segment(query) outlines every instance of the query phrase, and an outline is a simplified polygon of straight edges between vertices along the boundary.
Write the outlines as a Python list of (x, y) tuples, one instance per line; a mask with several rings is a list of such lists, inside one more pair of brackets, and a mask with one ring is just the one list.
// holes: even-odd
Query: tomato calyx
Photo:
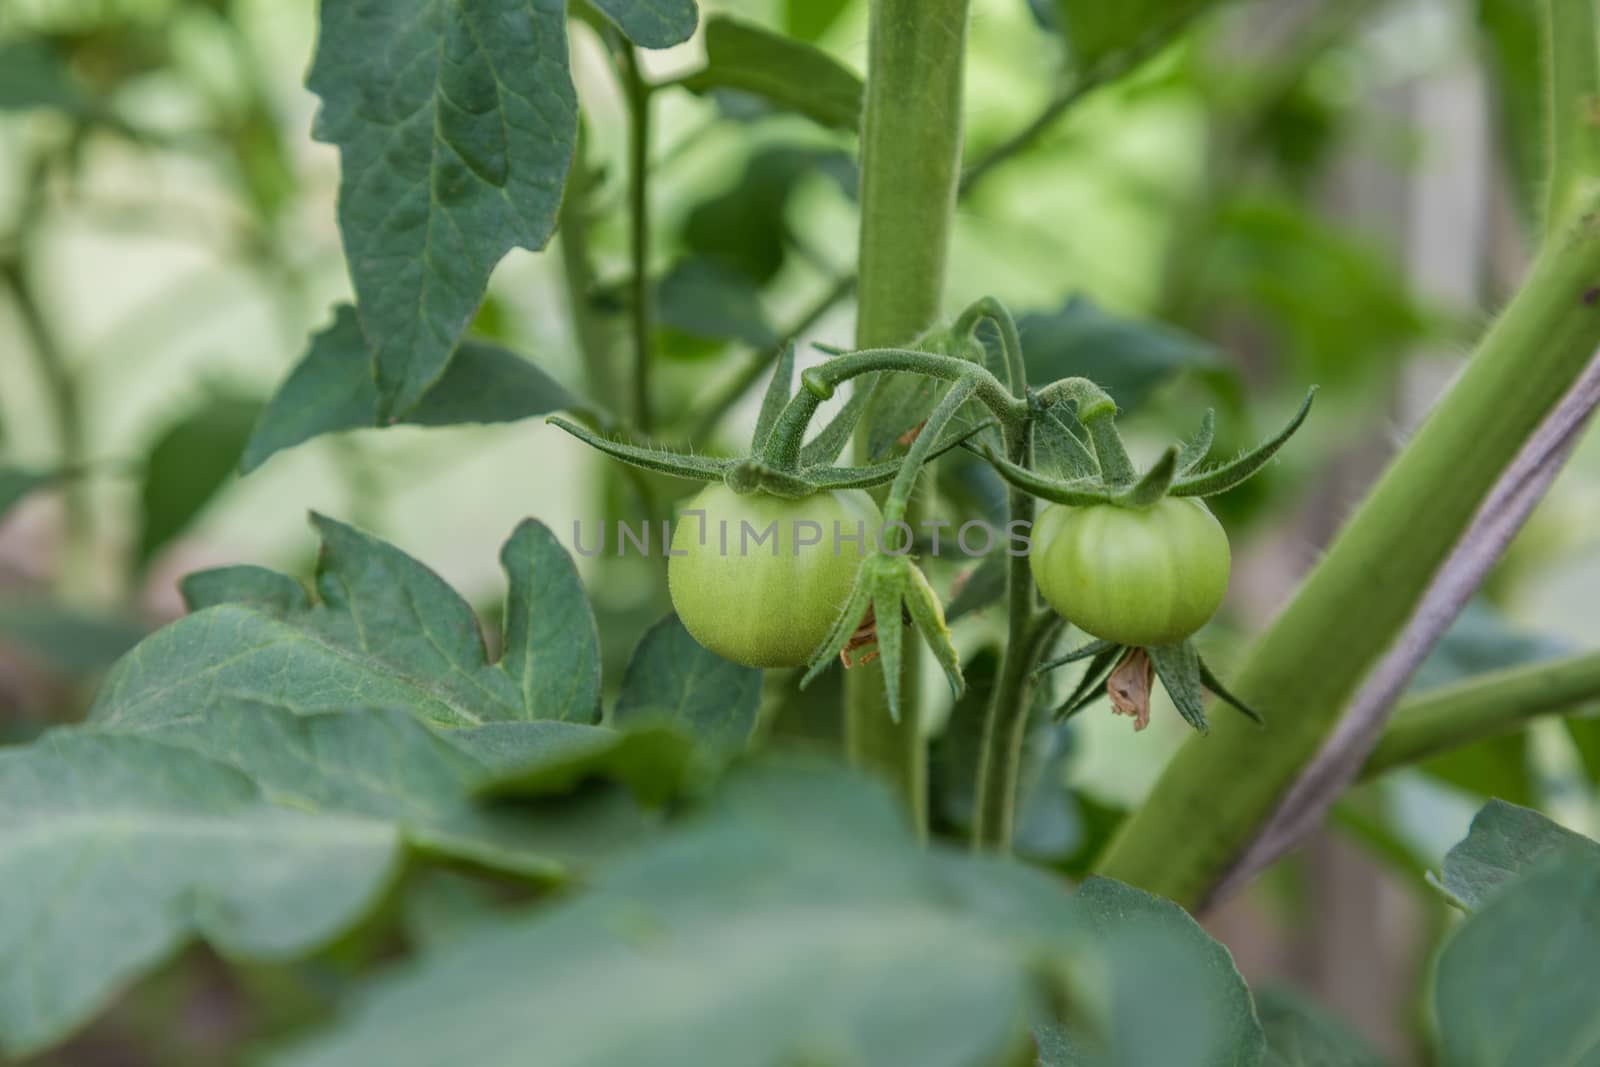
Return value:
[(1226, 689), (1189, 640), (1162, 646), (1130, 646), (1097, 639), (1037, 667), (1036, 674), (1087, 659), (1089, 663), (1077, 686), (1054, 713), (1058, 722), (1076, 715), (1103, 696), (1109, 696), (1114, 712), (1134, 717), (1134, 729), (1141, 732), (1149, 723), (1152, 681), (1158, 679), (1185, 721), (1203, 735), (1210, 730), (1203, 706), (1203, 693), (1209, 691), (1257, 724), (1264, 724), (1261, 715)]
[[(953, 695), (959, 697), (966, 687), (940, 598), (910, 555), (879, 552), (869, 556), (858, 571), (854, 588), (831, 631), (811, 657), (809, 669), (799, 684), (803, 690), (838, 657), (847, 669), (881, 659), (888, 707), (892, 719), (899, 721), (902, 648), (905, 627), (908, 622), (921, 634), (943, 671)], [(852, 659), (850, 654), (875, 645), (875, 650)]]

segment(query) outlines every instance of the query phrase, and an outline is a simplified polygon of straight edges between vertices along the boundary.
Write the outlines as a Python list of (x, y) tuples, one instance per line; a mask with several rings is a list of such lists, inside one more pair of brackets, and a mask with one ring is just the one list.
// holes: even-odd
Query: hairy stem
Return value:
[(1416, 696), (1399, 705), (1376, 747), (1361, 769), (1365, 779), (1487, 738), (1516, 730), (1536, 717), (1552, 713), (1568, 713), (1600, 698), (1600, 652), (1591, 652), (1552, 662), (1541, 662), (1484, 674)]
[[(859, 258), (857, 345), (865, 348), (909, 342), (939, 318), (949, 231), (954, 211), (962, 146), (962, 79), (969, 0), (871, 0), (867, 76), (861, 138), (861, 224)], [(885, 772), (904, 799), (920, 831), (927, 825), (927, 763), (919, 712), (920, 646), (913, 645), (904, 657), (902, 684), (905, 714), (895, 723), (887, 712), (881, 671), (855, 671), (846, 677), (846, 747), (853, 763)]]
[(1252, 842), (1282, 797), (1337, 724), (1346, 704), (1401, 630), (1501, 472), (1585, 368), (1600, 342), (1600, 305), (1594, 297), (1600, 278), (1600, 237), (1593, 220), (1581, 216), (1540, 253), (1522, 287), (1481, 343), (1466, 370), (1389, 468), (1241, 668), (1234, 689), (1245, 702), (1262, 709), (1269, 723), (1265, 731), (1232, 719), (1219, 720), (1208, 739), (1190, 741), (1176, 756), (1142, 808), (1126, 823), (1100, 863), (1101, 872), (1194, 907), (1205, 901), (1229, 866)]

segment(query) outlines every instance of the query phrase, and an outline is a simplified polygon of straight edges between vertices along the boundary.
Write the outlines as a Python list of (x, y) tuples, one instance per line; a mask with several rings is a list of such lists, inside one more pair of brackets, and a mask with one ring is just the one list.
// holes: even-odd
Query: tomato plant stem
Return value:
[[(949, 231), (954, 211), (962, 146), (962, 83), (969, 0), (871, 0), (867, 76), (861, 132), (861, 191), (857, 339), (858, 347), (904, 344), (912, 340), (939, 318)], [(919, 832), (927, 831), (927, 763), (919, 712), (920, 646), (912, 644), (903, 660), (902, 690), (905, 712), (897, 723), (887, 713), (881, 671), (853, 671), (846, 681), (846, 748), (853, 763), (886, 773), (906, 801)]]
[(1202, 903), (1271, 816), (1279, 800), (1334, 729), (1347, 702), (1402, 628), (1500, 473), (1592, 359), (1600, 341), (1600, 237), (1594, 217), (1582, 213), (1542, 249), (1519, 291), (1480, 344), (1465, 371), (1400, 453), (1242, 666), (1233, 689), (1268, 718), (1266, 730), (1232, 718), (1219, 720), (1209, 738), (1192, 740), (1175, 757), (1143, 806), (1128, 820), (1100, 863), (1101, 872), (1194, 907)]
[(1568, 713), (1600, 697), (1600, 653), (1586, 653), (1552, 662), (1544, 661), (1485, 674), (1430, 691), (1401, 703), (1360, 773), (1365, 779), (1520, 727), (1538, 716), (1557, 712)]
[(1550, 149), (1550, 164), (1545, 225), (1548, 233), (1570, 222), (1579, 205), (1593, 201), (1600, 178), (1600, 78), (1600, 51), (1595, 4), (1584, 0), (1545, 0), (1545, 17), (1540, 20), (1547, 54), (1547, 126)]
[(604, 324), (595, 312), (590, 293), (596, 277), (588, 239), (588, 212), (592, 178), (585, 155), (587, 138), (580, 123), (573, 162), (559, 212), (558, 241), (562, 262), (565, 294), (573, 325), (573, 337), (583, 358), (588, 385), (594, 398), (602, 399), (617, 396), (617, 383), (610, 341)]
[(651, 88), (642, 77), (635, 49), (624, 44), (618, 50), (618, 58), (629, 115), (629, 173), (631, 284), (630, 314), (634, 356), (633, 379), (633, 419), (639, 434), (648, 435), (652, 430), (651, 390), (650, 386), (654, 323), (652, 283), (649, 272), (649, 233), (648, 160), (651, 134)]

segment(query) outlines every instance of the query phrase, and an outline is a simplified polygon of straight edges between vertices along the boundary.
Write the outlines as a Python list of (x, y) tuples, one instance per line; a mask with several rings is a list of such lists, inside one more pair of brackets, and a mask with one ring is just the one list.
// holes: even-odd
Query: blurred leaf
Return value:
[(108, 667), (143, 638), (146, 632), (145, 625), (133, 617), (113, 614), (96, 614), (43, 597), (25, 596), (0, 600), (0, 641), (24, 646), (44, 661), (67, 675), (77, 677), (96, 673)]
[(1592, 854), (1567, 855), (1543, 865), (1504, 888), (1467, 919), (1439, 954), (1436, 972), (1435, 1005), (1440, 1031), (1440, 1062), (1451, 1067), (1515, 1067), (1536, 1064), (1592, 1064), (1596, 1062), (1596, 992), (1600, 979), (1600, 857)]
[(208, 397), (198, 408), (167, 428), (156, 440), (148, 456), (141, 486), (141, 524), (135, 559), (139, 568), (147, 565), (161, 549), (185, 532), (236, 471), (262, 404), (254, 399), (225, 394)]
[(1600, 844), (1560, 826), (1538, 812), (1493, 799), (1476, 814), (1467, 837), (1451, 848), (1442, 865), (1439, 886), (1464, 907), (1477, 909), (1509, 883), (1557, 857), (1570, 854), (1588, 857), (1591, 862), (1600, 862)]
[[(275, 453), (322, 434), (382, 426), (371, 364), (355, 311), (349, 305), (339, 305), (332, 325), (312, 337), (306, 357), (293, 369), (263, 411), (249, 439), (239, 466), (242, 474), (252, 472)], [(400, 422), (432, 427), (471, 423), (507, 422), (581, 406), (579, 401), (532, 363), (495, 346), (468, 340), (457, 349), (443, 375)]]
[(1194, 304), (1224, 311), (1236, 306), (1249, 308), (1252, 319), (1264, 319), (1276, 335), (1271, 339), (1286, 351), (1297, 377), (1330, 387), (1362, 381), (1373, 370), (1392, 366), (1398, 354), (1434, 329), (1434, 323), (1418, 305), (1398, 267), (1370, 241), (1311, 214), (1298, 202), (1255, 198), (1233, 202), (1218, 221), (1217, 239), (1203, 261)]
[(1080, 78), (1105, 64), (1117, 62), (1124, 53), (1149, 48), (1151, 44), (1175, 35), (1190, 19), (1216, 4), (1218, 0), (1123, 0), (1117, 3), (1107, 3), (1102, 0), (1057, 0), (1058, 19)]
[(783, 0), (782, 6), (784, 29), (790, 36), (813, 42), (821, 38), (850, 6), (852, 0)]
[(861, 115), (863, 86), (860, 76), (826, 52), (809, 44), (776, 34), (758, 25), (723, 15), (714, 15), (707, 19), (705, 31), (707, 66), (683, 80), (684, 86), (697, 93), (721, 89), (743, 90), (760, 96), (782, 109), (798, 112), (826, 127), (856, 131)]
[[(736, 341), (755, 348), (770, 348), (779, 338), (764, 313), (759, 287), (746, 276), (735, 272), (713, 260), (696, 257), (677, 262), (657, 284), (656, 293), (657, 319), (660, 326), (694, 340), (719, 342)], [(673, 348), (670, 336), (665, 350), (680, 357), (704, 354), (692, 346), (679, 345)]]
[(959, 579), (959, 586), (945, 608), (947, 622), (951, 623), (968, 614), (983, 610), (998, 602), (1005, 595), (1008, 569), (1007, 558), (1003, 552), (993, 552), (967, 571)]
[(1106, 312), (1084, 296), (1075, 295), (1059, 311), (1026, 313), (1018, 321), (1030, 386), (1041, 387), (1062, 378), (1081, 376), (1092, 379), (1110, 394), (1123, 412), (1137, 409), (1153, 389), (1185, 370), (1196, 370), (1215, 379), (1229, 376), (1217, 349), (1205, 341), (1162, 324), (1122, 317)]
[(368, 819), (291, 811), (268, 804), (247, 776), (194, 754), (151, 741), (64, 729), (25, 747), (0, 749), (0, 879), (6, 887), (6, 906), (0, 909), (0, 1048), (19, 1056), (57, 1041), (104, 1005), (123, 985), (197, 935), (229, 955), (272, 959), (305, 953), (328, 941), (375, 905), (399, 870), (399, 841), (393, 826)]
[(34, 491), (52, 486), (61, 480), (63, 476), (59, 471), (39, 471), (10, 467), (0, 467), (0, 519), (25, 496)]
[(645, 48), (662, 49), (684, 42), (693, 34), (697, 21), (696, 0), (591, 0), (633, 43)]
[[(569, 72), (563, 2), (402, 0), (369, 6), (330, 4), (321, 8), (319, 40), (306, 85), (322, 99), (313, 134), (341, 151), (339, 222), (364, 334), (372, 353), (378, 412), (385, 420), (408, 413), (445, 370), (483, 295), (491, 270), (512, 247), (540, 250), (551, 236), (576, 138), (577, 104)], [(668, 6), (616, 0), (607, 7), (628, 28), (654, 27), (651, 17)]]
[(1531, 226), (1542, 216), (1541, 202), (1546, 166), (1546, 130), (1542, 68), (1545, 51), (1541, 38), (1538, 7), (1521, 0), (1478, 0), (1478, 23), (1491, 80), (1491, 93), (1500, 131), (1499, 142), (1508, 148), (1510, 170), (1524, 222)]
[(690, 251), (763, 285), (782, 268), (791, 231), (784, 216), (790, 196), (805, 178), (815, 175), (829, 179), (850, 195), (854, 193), (855, 175), (853, 159), (844, 152), (834, 149), (784, 144), (762, 146), (752, 154), (735, 185), (696, 204), (686, 216), (683, 242)]
[(0, 42), (0, 110), (51, 109), (83, 122), (96, 122), (131, 136), (132, 132), (121, 120), (115, 117), (74, 73), (60, 53), (45, 40), (23, 38)]
[(794, 742), (808, 745), (823, 752), (843, 752), (844, 741), (843, 689), (844, 671), (829, 670), (822, 673), (802, 691), (798, 684), (805, 671), (795, 671), (784, 675), (779, 672), (768, 672), (768, 678), (779, 677), (781, 688), (773, 704), (768, 735), (773, 742)]
[(440, 577), (394, 547), (326, 517), (312, 517), (323, 539), (316, 580), (321, 605), (266, 603), (242, 585), (250, 599), (219, 604), (183, 618), (147, 638), (110, 673), (90, 714), (93, 722), (116, 729), (177, 714), (199, 717), (220, 706), (243, 700), (305, 714), (361, 707), (404, 708), (425, 722), (453, 725), (544, 719), (588, 722), (597, 716), (599, 700), (598, 640), (592, 615), (573, 564), (549, 530), (531, 519), (519, 526), (500, 554), (511, 588), (505, 619), (504, 652), (498, 664), (488, 663), (483, 638), (471, 609)]
[[(519, 761), (508, 756), (477, 784), (477, 795), (492, 799), (542, 797), (566, 793), (587, 782), (601, 778), (627, 787), (641, 804), (657, 809), (682, 796), (700, 793), (713, 782), (722, 764), (686, 734), (669, 724), (645, 724), (628, 730), (586, 727), (593, 740), (565, 746), (566, 751), (538, 751)], [(537, 724), (513, 724), (519, 728)]]
[[(1460, 681), (1478, 673), (1517, 666), (1560, 655), (1571, 650), (1568, 644), (1548, 637), (1515, 629), (1493, 606), (1480, 598), (1471, 601), (1418, 669), (1411, 686), (1412, 693)], [(1460, 788), (1521, 804), (1529, 804), (1535, 801), (1535, 785), (1524, 731), (1477, 742), (1417, 764), (1423, 772)]]
[(1022, 1051), (1028, 1023), (1043, 1012), (1042, 966), (1066, 959), (1072, 936), (1073, 899), (1050, 880), (1014, 865), (920, 847), (881, 786), (834, 770), (802, 765), (772, 765), (742, 772), (722, 792), (712, 810), (603, 873), (590, 890), (564, 903), (497, 926), (377, 985), (340, 1026), (302, 1044), (273, 1062), (294, 1067), (379, 1062), (394, 1066), (465, 1062), (481, 1067), (537, 1062), (543, 1067), (777, 1067), (822, 1061), (964, 1067)]
[(1093, 876), (1080, 887), (1074, 901), (1091, 926), (1097, 958), (1091, 999), (1082, 1009), (1097, 1025), (1090, 1027), (1049, 1027), (1038, 1035), (1041, 1067), (1235, 1067), (1259, 1063), (1264, 1053), (1264, 1038), (1247, 989), (1226, 948), (1210, 938), (1193, 919), (1175, 904), (1114, 881)]
[(731, 753), (743, 748), (751, 735), (761, 698), (762, 671), (724, 660), (697, 643), (674, 614), (668, 616), (645, 633), (628, 666), (611, 719), (617, 727), (628, 728), (640, 725), (667, 725), (690, 737), (712, 753)]
[(1384, 1067), (1385, 1060), (1369, 1047), (1366, 1041), (1340, 1021), (1316, 1005), (1281, 987), (1271, 987), (1256, 993), (1256, 1008), (1270, 1048), (1262, 1067)]

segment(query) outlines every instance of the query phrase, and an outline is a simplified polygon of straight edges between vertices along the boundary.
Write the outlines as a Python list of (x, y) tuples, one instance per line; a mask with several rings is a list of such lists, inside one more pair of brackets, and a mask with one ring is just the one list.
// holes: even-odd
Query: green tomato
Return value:
[(1230, 569), (1230, 549), (1224, 529), (1201, 501), (1190, 498), (1165, 498), (1150, 508), (1134, 509), (1106, 505), (1085, 507), (1049, 506), (1040, 516), (1032, 531), (1031, 571), (1044, 597), (1064, 618), (1096, 638), (1139, 647), (1178, 643), (1198, 630), (1215, 614), (1227, 591)]
[[(722, 484), (711, 484), (682, 509), (674, 531), (668, 567), (669, 593), (680, 620), (700, 644), (729, 660), (754, 667), (792, 667), (804, 664), (821, 644), (848, 600), (861, 560), (871, 551), (883, 519), (874, 501), (862, 490), (833, 491), (793, 500), (760, 493), (740, 494)], [(836, 545), (835, 522), (842, 537)]]

